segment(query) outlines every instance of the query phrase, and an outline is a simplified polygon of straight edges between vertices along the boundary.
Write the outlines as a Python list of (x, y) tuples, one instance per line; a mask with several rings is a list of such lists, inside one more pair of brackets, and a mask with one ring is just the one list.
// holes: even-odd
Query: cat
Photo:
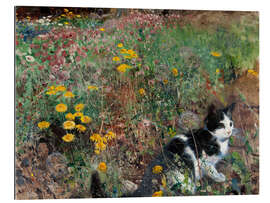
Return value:
[[(125, 194), (124, 197), (142, 197), (153, 196), (154, 193), (158, 191), (164, 191), (165, 195), (167, 191), (169, 191), (168, 195), (177, 195), (188, 194), (192, 195), (196, 193), (196, 186), (203, 176), (207, 176), (216, 182), (224, 182), (226, 179), (225, 175), (217, 171), (216, 164), (228, 153), (229, 145), (229, 139), (232, 135), (234, 130), (234, 124), (232, 120), (232, 112), (236, 103), (234, 103), (226, 108), (217, 110), (212, 104), (208, 110), (208, 114), (204, 121), (205, 126), (204, 127), (193, 132), (191, 131), (187, 133), (174, 136), (165, 146), (162, 151), (147, 167), (142, 180), (137, 190), (130, 194)], [(155, 174), (154, 170), (155, 166), (159, 166), (160, 172)]]

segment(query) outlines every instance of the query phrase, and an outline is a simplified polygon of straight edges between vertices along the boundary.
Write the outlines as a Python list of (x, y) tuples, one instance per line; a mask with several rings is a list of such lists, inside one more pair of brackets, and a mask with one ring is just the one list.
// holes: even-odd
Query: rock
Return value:
[(55, 152), (48, 156), (48, 157), (46, 161), (46, 165), (48, 170), (51, 175), (56, 181), (59, 180), (64, 177), (68, 174), (67, 160), (66, 160), (65, 156), (64, 156), (60, 153), (59, 152)]
[(121, 188), (124, 194), (127, 193), (133, 193), (136, 189), (137, 191), (138, 185), (128, 180), (124, 180), (122, 183), (122, 188)]

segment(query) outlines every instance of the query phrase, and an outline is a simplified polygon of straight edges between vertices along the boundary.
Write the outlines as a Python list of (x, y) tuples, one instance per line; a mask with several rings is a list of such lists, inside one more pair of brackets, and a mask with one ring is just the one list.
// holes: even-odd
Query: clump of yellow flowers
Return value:
[(96, 154), (100, 154), (100, 152), (106, 150), (106, 146), (108, 142), (109, 141), (115, 138), (116, 136), (116, 134), (114, 132), (110, 131), (108, 131), (107, 134), (106, 133), (103, 137), (101, 134), (95, 133), (90, 136), (90, 140), (94, 142), (95, 142), (95, 152)]

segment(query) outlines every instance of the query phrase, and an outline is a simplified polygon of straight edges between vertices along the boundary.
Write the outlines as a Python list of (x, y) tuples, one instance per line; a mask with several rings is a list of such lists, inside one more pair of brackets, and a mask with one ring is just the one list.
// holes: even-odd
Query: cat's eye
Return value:
[(230, 126), (232, 127), (232, 122), (230, 122)]

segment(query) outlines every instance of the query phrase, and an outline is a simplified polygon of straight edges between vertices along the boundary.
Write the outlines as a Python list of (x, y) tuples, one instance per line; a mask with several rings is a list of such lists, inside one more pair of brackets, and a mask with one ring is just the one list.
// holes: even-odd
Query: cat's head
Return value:
[(211, 105), (208, 110), (208, 114), (206, 118), (205, 119), (205, 126), (209, 131), (213, 133), (213, 134), (217, 139), (224, 140), (228, 139), (232, 134), (234, 128), (234, 124), (232, 120), (232, 112), (234, 108), (235, 104), (236, 103), (234, 103), (229, 106), (223, 109), (216, 110), (215, 106)]

